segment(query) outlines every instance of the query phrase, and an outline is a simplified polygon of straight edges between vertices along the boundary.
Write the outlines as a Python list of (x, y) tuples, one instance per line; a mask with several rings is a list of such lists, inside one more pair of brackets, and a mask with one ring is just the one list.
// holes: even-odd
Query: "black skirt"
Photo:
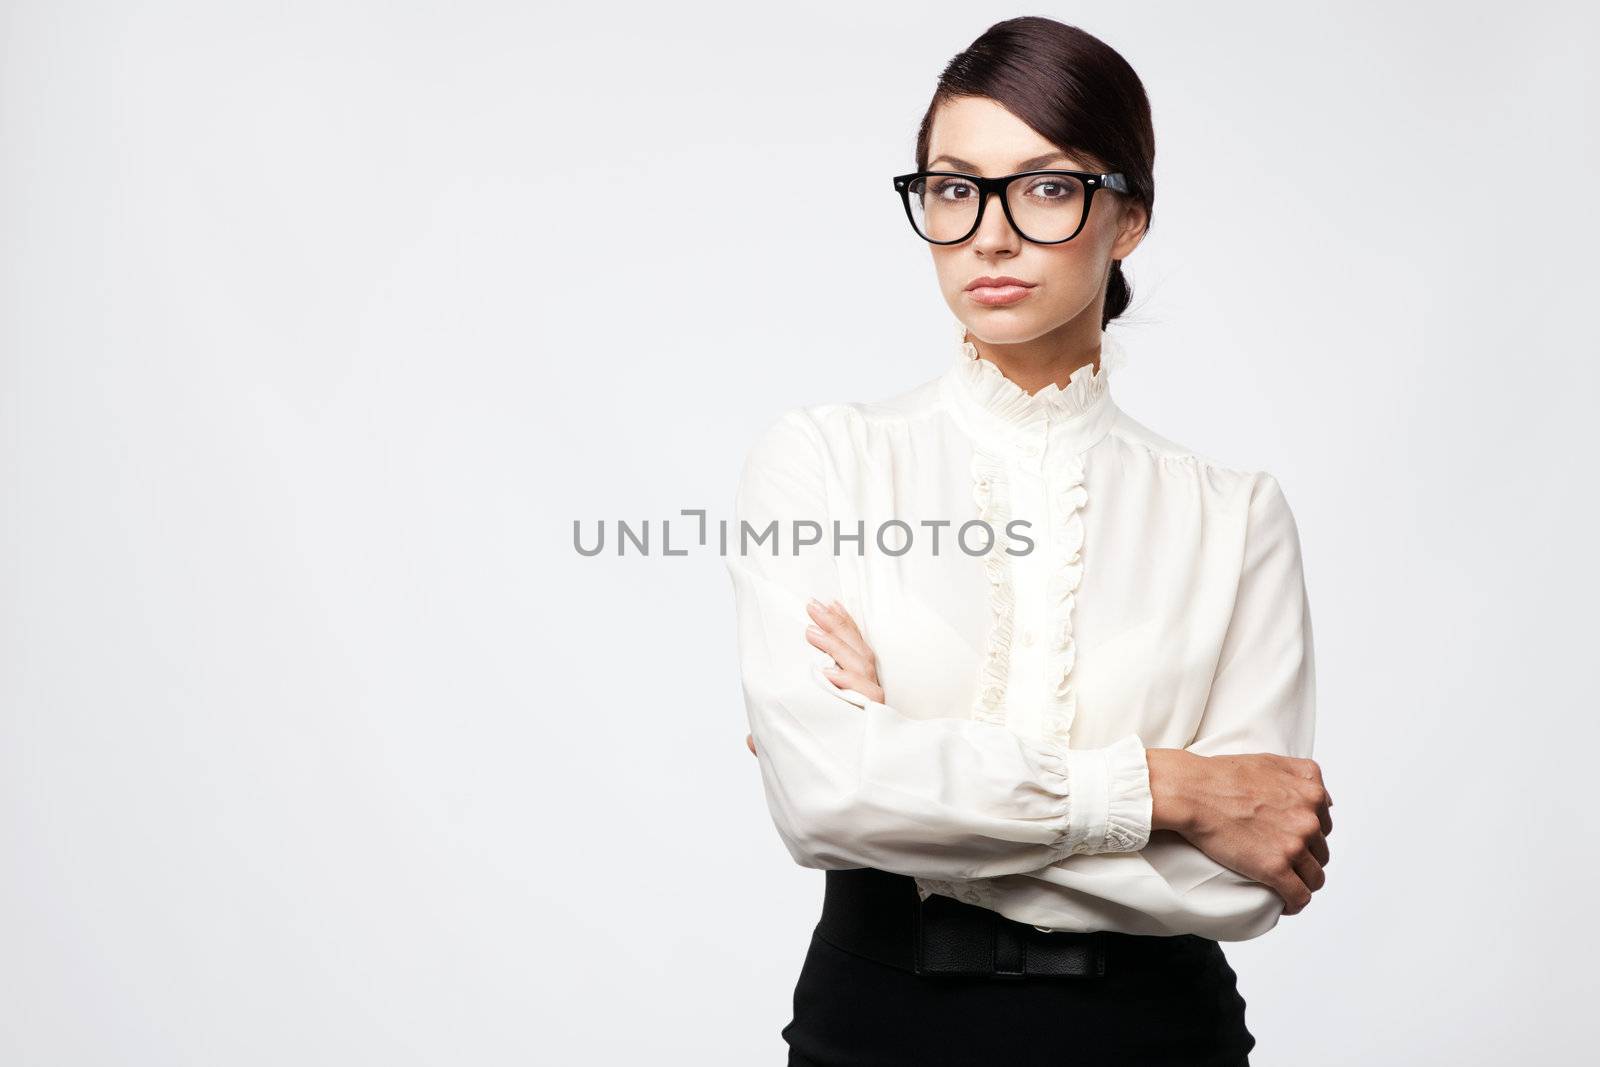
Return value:
[[(1001, 1067), (1118, 1065), (1204, 1067), (1245, 1066), (1256, 1041), (1245, 1026), (1245, 1003), (1236, 986), (1236, 976), (1217, 941), (1193, 935), (1156, 937), (1104, 932), (1104, 972), (1088, 976), (924, 974), (863, 955), (833, 942), (850, 924), (829, 921), (815, 930), (793, 996), (793, 1018), (781, 1032), (789, 1047), (789, 1067), (856, 1065), (863, 1067)], [(898, 876), (870, 871), (877, 887)], [(973, 907), (938, 897), (943, 907)], [(882, 926), (883, 916), (873, 915), (873, 926)]]

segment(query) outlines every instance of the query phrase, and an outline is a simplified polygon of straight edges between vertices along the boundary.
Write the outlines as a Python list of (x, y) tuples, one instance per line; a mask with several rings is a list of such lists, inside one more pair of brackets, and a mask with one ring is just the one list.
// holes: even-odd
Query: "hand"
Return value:
[[(810, 643), (833, 657), (835, 668), (823, 668), (823, 673), (839, 688), (852, 690), (875, 702), (883, 702), (884, 692), (878, 682), (875, 655), (865, 640), (852, 617), (836, 599), (827, 607), (814, 599), (806, 607), (815, 624), (808, 627), (806, 636)], [(752, 754), (756, 753), (753, 737), (747, 734), (747, 746)]]
[(1175, 830), (1217, 862), (1275, 890), (1285, 901), (1284, 915), (1297, 914), (1309, 904), (1312, 894), (1324, 885), (1329, 852), (1325, 837), (1332, 831), (1331, 796), (1323, 785), (1321, 770), (1316, 761), (1268, 753), (1204, 756), (1182, 749), (1147, 749), (1153, 800), (1152, 828)]

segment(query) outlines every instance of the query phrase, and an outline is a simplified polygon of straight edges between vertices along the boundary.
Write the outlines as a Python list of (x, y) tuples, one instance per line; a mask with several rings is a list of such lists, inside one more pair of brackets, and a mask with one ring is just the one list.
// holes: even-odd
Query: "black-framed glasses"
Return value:
[(1129, 183), (1122, 173), (1098, 173), (1068, 170), (1037, 170), (990, 178), (958, 172), (922, 170), (892, 178), (915, 232), (933, 244), (956, 244), (966, 241), (978, 230), (988, 198), (997, 197), (1010, 224), (1026, 241), (1042, 244), (1057, 244), (1070, 240), (1080, 232), (1088, 216), (1094, 193), (1101, 188), (1127, 194)]

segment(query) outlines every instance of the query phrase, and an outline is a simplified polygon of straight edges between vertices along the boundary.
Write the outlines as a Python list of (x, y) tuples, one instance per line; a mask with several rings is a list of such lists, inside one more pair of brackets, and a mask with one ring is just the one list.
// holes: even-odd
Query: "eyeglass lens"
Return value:
[[(1045, 242), (1062, 241), (1074, 233), (1083, 221), (1087, 193), (1082, 180), (1066, 174), (1038, 174), (1012, 180), (1006, 191), (1006, 204), (1016, 228), (1028, 239)], [(980, 189), (969, 180), (947, 175), (931, 175), (913, 180), (908, 191), (912, 222), (926, 240), (945, 242), (960, 241), (973, 230), (980, 203)]]

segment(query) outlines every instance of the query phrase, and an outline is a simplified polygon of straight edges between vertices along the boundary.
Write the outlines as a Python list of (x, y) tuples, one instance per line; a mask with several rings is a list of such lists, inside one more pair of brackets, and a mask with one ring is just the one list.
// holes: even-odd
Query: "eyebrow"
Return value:
[[(1017, 164), (1014, 173), (1038, 169), (1058, 160), (1072, 162), (1071, 158), (1067, 153), (1056, 151), (1025, 160)], [(979, 173), (979, 168), (971, 162), (949, 155), (941, 155), (929, 163), (930, 168), (940, 160), (945, 160), (955, 168), (975, 174)]]

